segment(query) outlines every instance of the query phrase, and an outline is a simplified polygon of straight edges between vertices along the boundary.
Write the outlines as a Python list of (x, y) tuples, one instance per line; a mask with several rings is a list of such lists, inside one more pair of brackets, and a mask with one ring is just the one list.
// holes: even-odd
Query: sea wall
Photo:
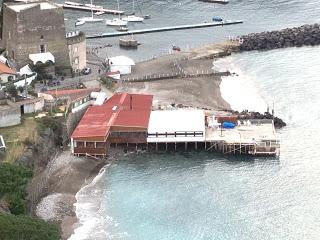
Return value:
[(240, 51), (265, 50), (270, 50), (280, 48), (292, 47), (311, 46), (320, 45), (320, 24), (314, 24), (312, 25), (304, 25), (299, 27), (289, 28), (284, 29), (277, 31), (271, 31), (258, 33), (254, 33), (246, 35), (240, 37), (241, 41), (240, 47)]

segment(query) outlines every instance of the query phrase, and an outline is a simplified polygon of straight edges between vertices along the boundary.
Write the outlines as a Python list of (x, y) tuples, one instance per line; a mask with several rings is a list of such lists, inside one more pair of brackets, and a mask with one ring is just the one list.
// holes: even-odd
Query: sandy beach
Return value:
[(37, 175), (32, 181), (28, 190), (30, 198), (40, 198), (41, 200), (34, 209), (35, 214), (39, 217), (51, 223), (60, 224), (62, 233), (62, 239), (68, 239), (77, 225), (77, 218), (75, 214), (74, 204), (76, 201), (75, 195), (82, 187), (90, 183), (94, 177), (98, 174), (101, 168), (106, 164), (106, 160), (98, 160), (91, 158), (79, 158), (74, 156), (68, 151), (64, 151), (50, 161), (45, 171)]

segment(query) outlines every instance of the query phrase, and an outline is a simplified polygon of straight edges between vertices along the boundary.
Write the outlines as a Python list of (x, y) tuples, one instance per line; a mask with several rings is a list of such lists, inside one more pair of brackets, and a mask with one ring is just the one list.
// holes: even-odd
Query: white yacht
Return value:
[(143, 17), (139, 17), (134, 15), (128, 15), (130, 16), (123, 17), (122, 20), (129, 22), (141, 22), (145, 19)]
[(84, 24), (87, 23), (92, 23), (101, 22), (105, 19), (99, 18), (94, 18), (94, 16), (92, 6), (95, 6), (92, 4), (92, 0), (91, 1), (91, 5), (90, 3), (91, 9), (91, 17), (88, 17), (78, 18), (76, 24), (75, 22), (75, 26), (79, 26)]
[(129, 23), (128, 22), (119, 18), (115, 18), (111, 20), (106, 20), (106, 25), (113, 26), (125, 26)]

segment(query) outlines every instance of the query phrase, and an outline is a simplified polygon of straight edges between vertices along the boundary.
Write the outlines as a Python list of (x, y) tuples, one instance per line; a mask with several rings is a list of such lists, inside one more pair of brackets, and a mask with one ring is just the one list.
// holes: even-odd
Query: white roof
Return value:
[(16, 12), (19, 12), (36, 6), (40, 4), (40, 8), (41, 10), (50, 9), (58, 8), (58, 6), (52, 3), (46, 2), (34, 2), (30, 3), (24, 3), (12, 5), (8, 5), (8, 7)]
[(0, 62), (6, 64), (7, 62), (7, 58), (6, 58), (2, 55), (0, 55)]
[(26, 65), (20, 69), (19, 72), (20, 75), (25, 75), (23, 74), (29, 75), (33, 74), (33, 72), (30, 68), (29, 65)]
[(119, 65), (117, 66), (126, 65), (135, 65), (135, 63), (131, 58), (124, 56), (115, 56), (117, 57), (113, 57), (109, 58), (109, 64), (112, 65)]
[(152, 111), (150, 115), (149, 123), (148, 128), (148, 134), (163, 133), (188, 132), (190, 133), (195, 132), (203, 132), (203, 136), (178, 136), (173, 136), (151, 137), (149, 136), (147, 140), (149, 142), (178, 142), (191, 141), (195, 142), (200, 141), (204, 141), (205, 135), (205, 115), (203, 110), (166, 110), (162, 111), (161, 110), (157, 111)]
[(55, 62), (55, 58), (54, 57), (50, 52), (45, 52), (47, 53), (39, 53), (33, 54), (29, 54), (29, 58), (33, 63), (34, 64), (38, 63), (36, 62), (46, 63), (48, 61), (52, 61), (53, 63)]

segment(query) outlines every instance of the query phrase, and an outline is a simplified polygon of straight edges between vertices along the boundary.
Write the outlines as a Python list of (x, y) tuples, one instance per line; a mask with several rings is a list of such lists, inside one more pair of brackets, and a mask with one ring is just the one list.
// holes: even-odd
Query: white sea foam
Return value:
[(97, 239), (109, 239), (108, 235), (105, 229), (108, 224), (112, 222), (112, 218), (105, 217), (105, 210), (102, 201), (104, 189), (104, 181), (105, 171), (108, 166), (105, 166), (100, 172), (93, 180), (92, 182), (81, 189), (76, 195), (77, 202), (74, 204), (76, 208), (76, 215), (79, 220), (80, 226), (74, 230), (74, 234), (68, 240), (74, 240)]
[(221, 71), (229, 71), (234, 74), (230, 76), (222, 77), (222, 81), (220, 85), (221, 94), (224, 99), (228, 102), (233, 110), (241, 111), (244, 110), (264, 112), (267, 110), (267, 105), (264, 100), (259, 93), (259, 91), (255, 85), (253, 80), (256, 76), (253, 72), (249, 73), (242, 70), (237, 64), (233, 57), (228, 57), (214, 62), (214, 69)]

